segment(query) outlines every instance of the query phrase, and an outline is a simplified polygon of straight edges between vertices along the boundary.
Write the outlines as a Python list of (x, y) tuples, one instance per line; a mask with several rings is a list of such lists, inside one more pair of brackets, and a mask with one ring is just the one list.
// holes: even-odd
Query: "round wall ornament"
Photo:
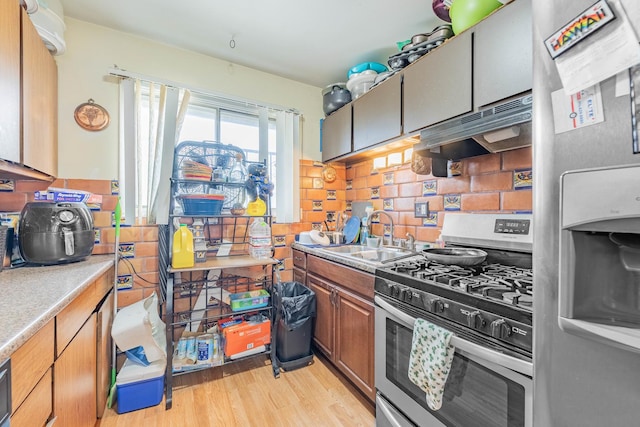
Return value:
[(337, 175), (336, 171), (334, 167), (330, 165), (328, 165), (323, 168), (322, 175), (323, 180), (328, 183), (334, 182), (336, 179)]
[(105, 128), (109, 123), (110, 118), (108, 112), (101, 106), (95, 103), (93, 99), (89, 99), (87, 102), (80, 105), (74, 110), (74, 118), (78, 125), (84, 129), (90, 131), (99, 131)]

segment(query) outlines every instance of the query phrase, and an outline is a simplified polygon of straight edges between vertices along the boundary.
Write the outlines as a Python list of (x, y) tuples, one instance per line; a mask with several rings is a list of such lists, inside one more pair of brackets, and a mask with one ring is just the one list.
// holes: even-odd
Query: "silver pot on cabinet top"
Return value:
[(351, 92), (346, 87), (346, 83), (334, 83), (324, 88), (322, 92), (323, 98), (323, 110), (326, 116), (348, 103), (352, 101)]

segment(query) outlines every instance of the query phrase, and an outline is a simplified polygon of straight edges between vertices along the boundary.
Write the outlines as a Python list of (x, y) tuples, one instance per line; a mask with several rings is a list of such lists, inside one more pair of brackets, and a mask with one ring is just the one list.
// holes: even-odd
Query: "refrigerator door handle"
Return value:
[(629, 351), (640, 353), (640, 333), (637, 329), (607, 325), (559, 316), (558, 319), (559, 327), (564, 331), (593, 339)]
[[(453, 334), (450, 342), (456, 349), (482, 359), (531, 377), (533, 376), (533, 364), (529, 362), (509, 356), (463, 339)], [(397, 319), (409, 329), (413, 329), (414, 324), (416, 319), (396, 308), (378, 296), (374, 296), (375, 304)]]

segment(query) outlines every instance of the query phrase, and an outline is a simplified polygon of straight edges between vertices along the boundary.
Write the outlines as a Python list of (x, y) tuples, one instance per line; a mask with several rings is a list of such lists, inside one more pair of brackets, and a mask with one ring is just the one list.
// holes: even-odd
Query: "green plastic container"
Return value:
[(502, 6), (502, 3), (496, 0), (454, 0), (450, 8), (449, 13), (454, 34), (458, 34), (478, 23), (496, 9)]

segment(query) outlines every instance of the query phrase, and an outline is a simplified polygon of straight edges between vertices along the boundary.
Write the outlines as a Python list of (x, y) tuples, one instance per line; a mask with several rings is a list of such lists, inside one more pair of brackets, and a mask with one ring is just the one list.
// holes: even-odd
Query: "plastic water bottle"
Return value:
[(254, 258), (261, 259), (270, 258), (272, 251), (271, 229), (269, 225), (262, 216), (258, 218), (255, 218), (249, 229), (249, 253)]
[(186, 224), (180, 224), (180, 227), (176, 231), (173, 236), (172, 261), (171, 263), (173, 268), (184, 268), (193, 267), (195, 263), (194, 252), (194, 244), (192, 232), (187, 228)]

